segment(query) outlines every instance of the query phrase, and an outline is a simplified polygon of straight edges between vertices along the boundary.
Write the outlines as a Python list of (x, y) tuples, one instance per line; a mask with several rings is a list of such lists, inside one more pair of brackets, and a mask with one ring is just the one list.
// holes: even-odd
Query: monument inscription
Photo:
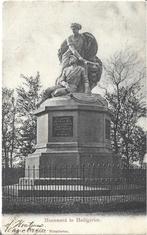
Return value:
[(53, 117), (53, 136), (56, 137), (72, 137), (73, 135), (73, 117), (71, 116), (55, 116), (57, 117)]

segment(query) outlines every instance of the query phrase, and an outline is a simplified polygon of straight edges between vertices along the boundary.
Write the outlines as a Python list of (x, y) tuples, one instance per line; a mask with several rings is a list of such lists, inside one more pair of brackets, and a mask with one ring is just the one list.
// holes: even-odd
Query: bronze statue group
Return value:
[(79, 32), (82, 28), (81, 24), (75, 23), (71, 23), (71, 27), (73, 34), (68, 37), (61, 45), (60, 49), (58, 51), (58, 55), (61, 65), (61, 72), (58, 78), (56, 79), (55, 86), (46, 89), (41, 100), (38, 104), (39, 107), (46, 99), (54, 97), (61, 96), (74, 93), (83, 93), (90, 94), (92, 89), (95, 87), (100, 79), (102, 72), (102, 63), (100, 59), (96, 55), (98, 50), (98, 46), (97, 42), (95, 38), (91, 33), (85, 32), (81, 34)]

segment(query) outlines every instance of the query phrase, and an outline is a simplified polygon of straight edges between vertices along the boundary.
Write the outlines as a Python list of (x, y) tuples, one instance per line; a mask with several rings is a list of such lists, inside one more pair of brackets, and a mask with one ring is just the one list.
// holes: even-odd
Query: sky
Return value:
[(41, 82), (44, 89), (53, 85), (60, 71), (60, 64), (57, 56), (57, 52), (63, 40), (71, 34), (70, 24), (73, 22), (79, 22), (82, 26), (82, 32), (86, 31), (92, 33), (97, 39), (99, 47), (97, 55), (103, 62), (117, 51), (125, 48), (126, 47), (135, 50), (140, 58), (145, 62), (145, 2), (73, 2), (75, 1), (70, 2), (34, 1), (35, 2), (28, 1), (11, 1), (3, 3), (3, 86), (7, 86), (9, 88), (15, 88), (22, 83), (23, 79), (19, 76), (22, 74), (29, 76), (35, 76), (38, 70), (41, 77)]

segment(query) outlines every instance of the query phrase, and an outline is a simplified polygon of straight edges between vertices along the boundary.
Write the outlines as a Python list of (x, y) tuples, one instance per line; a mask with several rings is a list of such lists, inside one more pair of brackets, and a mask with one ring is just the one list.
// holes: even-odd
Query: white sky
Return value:
[(75, 22), (81, 23), (83, 27), (81, 32), (87, 31), (92, 33), (96, 38), (99, 45), (98, 56), (103, 62), (116, 51), (126, 47), (126, 46), (135, 50), (141, 58), (145, 61), (145, 2), (64, 2), (38, 1), (32, 2), (26, 1), (22, 2), (10, 2), (12, 1), (3, 3), (3, 86), (14, 88), (22, 82), (22, 78), (20, 78), (20, 74), (29, 75), (35, 75), (38, 70), (41, 76), (41, 82), (44, 89), (54, 84), (56, 78), (59, 72), (59, 63), (57, 55), (57, 51), (64, 39), (71, 34), (70, 23)]

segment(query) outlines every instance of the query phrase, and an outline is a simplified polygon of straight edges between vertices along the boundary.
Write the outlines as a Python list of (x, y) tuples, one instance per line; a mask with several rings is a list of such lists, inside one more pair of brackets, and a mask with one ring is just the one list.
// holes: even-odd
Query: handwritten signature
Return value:
[(9, 222), (10, 223), (5, 224), (5, 228), (4, 232), (7, 233), (22, 234), (22, 233), (37, 234), (37, 233), (40, 234), (44, 234), (46, 231), (45, 227), (44, 229), (44, 224), (35, 223), (34, 221), (26, 221), (22, 219), (15, 218), (13, 219)]

